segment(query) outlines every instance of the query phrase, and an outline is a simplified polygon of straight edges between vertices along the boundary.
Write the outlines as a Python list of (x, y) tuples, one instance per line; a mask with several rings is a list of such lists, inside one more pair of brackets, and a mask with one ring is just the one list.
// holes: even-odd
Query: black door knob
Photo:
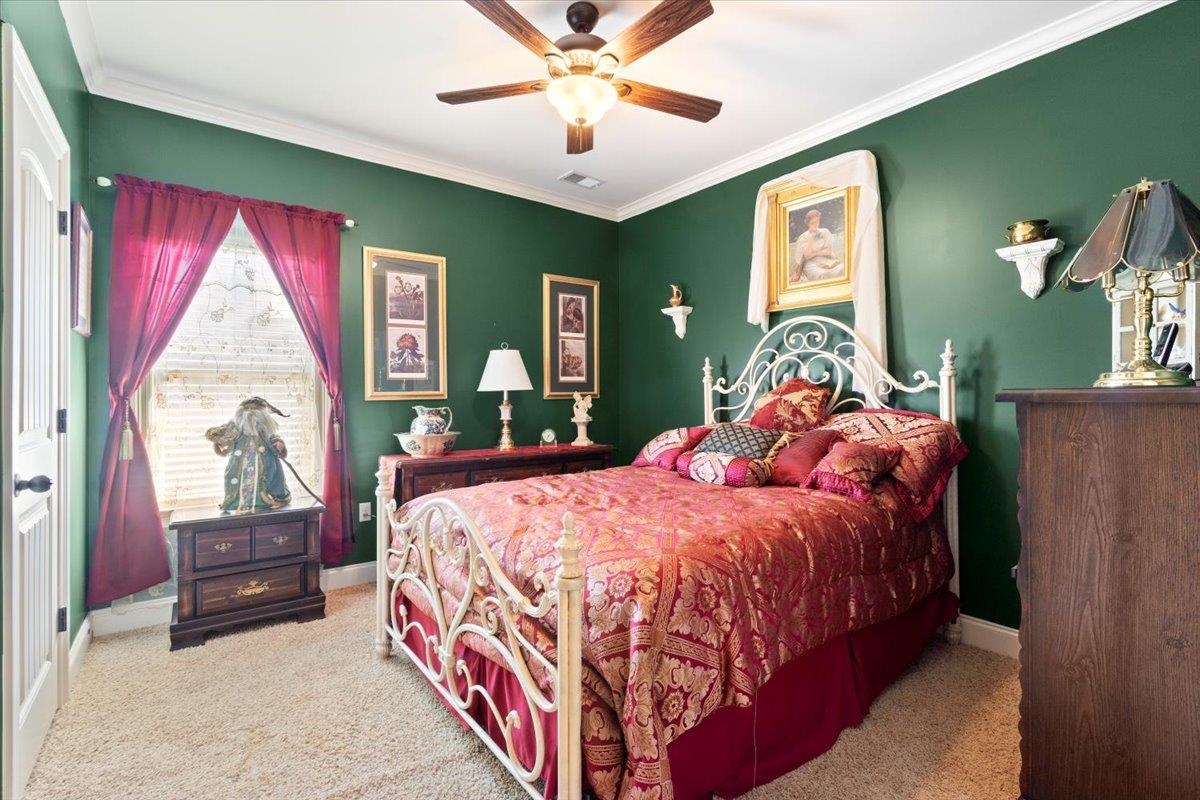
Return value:
[(53, 481), (48, 477), (44, 475), (39, 475), (29, 479), (23, 479), (19, 476), (15, 476), (14, 489), (14, 494), (19, 494), (27, 489), (39, 493), (45, 493), (52, 487)]

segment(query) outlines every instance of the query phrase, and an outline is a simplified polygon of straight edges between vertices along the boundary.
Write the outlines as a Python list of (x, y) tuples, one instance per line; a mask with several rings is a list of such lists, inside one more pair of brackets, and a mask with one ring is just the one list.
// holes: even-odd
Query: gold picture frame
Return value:
[(439, 256), (367, 246), (363, 248), (364, 379), (366, 400), (402, 400), (443, 399), (447, 398), (446, 259)]
[[(809, 185), (789, 184), (779, 188), (769, 196), (768, 236), (768, 312), (847, 302), (853, 299), (852, 284), (855, 267), (853, 256), (858, 187), (817, 187)], [(801, 253), (806, 250), (816, 252), (806, 256)]]
[(599, 281), (551, 274), (543, 274), (543, 395), (545, 399), (571, 399), (576, 392), (598, 398), (600, 393), (599, 372), (600, 363), (599, 340)]

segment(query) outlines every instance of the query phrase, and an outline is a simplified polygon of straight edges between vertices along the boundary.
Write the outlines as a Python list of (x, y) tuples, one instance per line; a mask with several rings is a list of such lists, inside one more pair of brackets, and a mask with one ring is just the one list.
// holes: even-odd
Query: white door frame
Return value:
[[(0, 334), (0, 434), (7, 438), (12, 430), (12, 377), (15, 365), (12, 351), (12, 301), (6, 296), (13, 281), (13, 245), (16, 162), (11, 136), (13, 95), (17, 90), (33, 110), (42, 133), (54, 146), (59, 156), (59, 203), (67, 214), (69, 232), (71, 186), (69, 145), (14, 28), (5, 22), (0, 29), (0, 59), (3, 63), (0, 102), (3, 115), (3, 237), (0, 273), (0, 295), (4, 296), (3, 324)], [(0, 746), (2, 753), (0, 797), (19, 798), (25, 787), (13, 785), (13, 738), (11, 725), (14, 691), (12, 671), (14, 566), (10, 559), (3, 559), (3, 646), (2, 671), (3, 719)], [(57, 444), (57, 509), (59, 534), (56, 584), (59, 608), (70, 608), (69, 435), (60, 433)], [(69, 234), (60, 240), (58, 264), (59, 351), (57, 408), (68, 409), (70, 390), (70, 253)], [(5, 510), (0, 519), (0, 552), (9, 553), (13, 534), (11, 442), (4, 441), (5, 454), (0, 465), (0, 493)], [(67, 631), (56, 633), (55, 644), (59, 706), (66, 702), (69, 685), (70, 624)]]

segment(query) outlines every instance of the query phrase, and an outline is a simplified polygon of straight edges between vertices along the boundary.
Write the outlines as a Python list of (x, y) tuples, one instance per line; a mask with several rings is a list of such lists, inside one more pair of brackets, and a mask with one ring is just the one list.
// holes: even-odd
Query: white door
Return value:
[(57, 632), (57, 611), (64, 602), (60, 538), (65, 524), (61, 481), (64, 446), (57, 432), (57, 412), (61, 405), (66, 354), (66, 241), (60, 234), (59, 213), (69, 206), (68, 146), (12, 27), (4, 24), (1, 41), (3, 78), (3, 365), (0, 374), (0, 410), (3, 444), (3, 548), (4, 752), (2, 797), (19, 798), (60, 700), (66, 636)]

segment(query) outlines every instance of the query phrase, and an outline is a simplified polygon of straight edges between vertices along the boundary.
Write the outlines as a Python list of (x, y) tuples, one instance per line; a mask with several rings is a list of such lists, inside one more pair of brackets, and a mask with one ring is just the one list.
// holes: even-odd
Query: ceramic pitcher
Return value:
[(438, 434), (443, 434), (452, 429), (452, 413), (449, 407), (427, 407), (418, 405), (413, 407), (417, 417), (411, 422), (410, 433), (427, 435)]

